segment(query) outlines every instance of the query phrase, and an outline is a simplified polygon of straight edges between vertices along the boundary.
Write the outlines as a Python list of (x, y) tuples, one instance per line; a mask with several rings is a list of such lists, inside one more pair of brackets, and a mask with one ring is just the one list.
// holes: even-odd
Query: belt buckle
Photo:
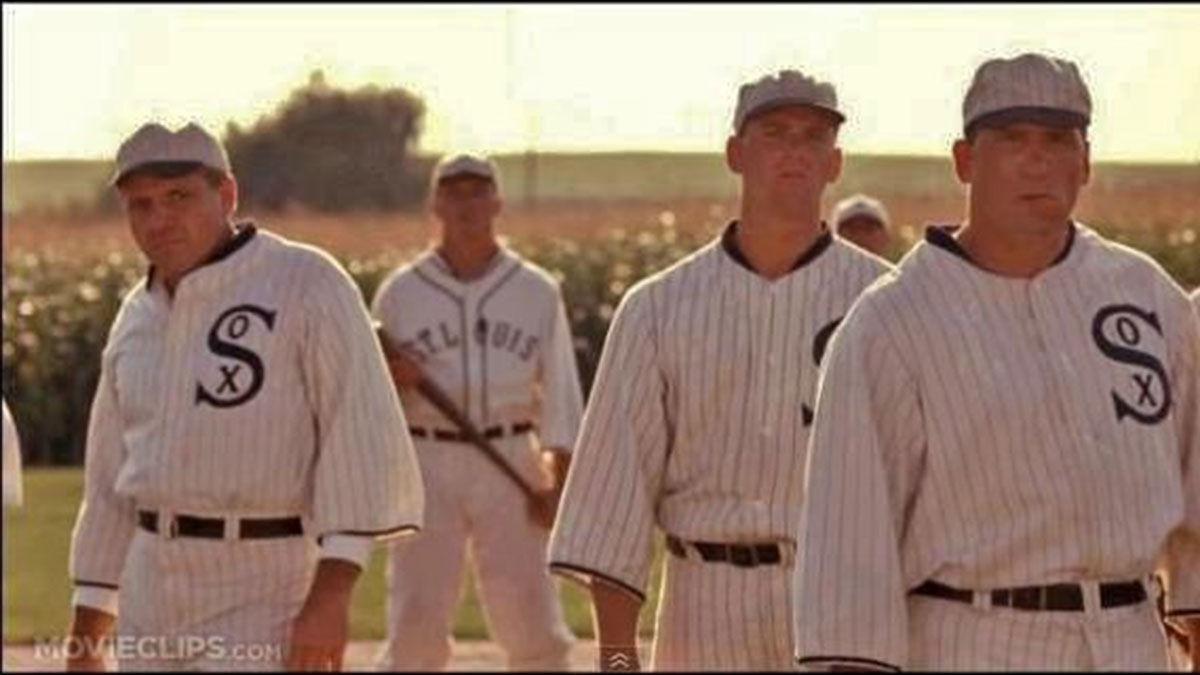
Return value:
[(160, 520), (165, 519), (167, 525), (163, 528), (161, 521), (159, 531), (164, 535), (166, 539), (171, 540), (178, 538), (179, 534), (179, 525), (177, 516), (174, 512), (164, 511), (160, 511)]

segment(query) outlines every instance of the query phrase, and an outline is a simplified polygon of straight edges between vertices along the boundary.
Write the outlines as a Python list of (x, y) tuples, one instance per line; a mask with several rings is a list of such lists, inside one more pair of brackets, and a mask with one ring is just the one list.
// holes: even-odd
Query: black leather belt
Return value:
[(783, 561), (783, 552), (780, 545), (776, 543), (752, 544), (732, 544), (701, 542), (686, 542), (669, 534), (666, 539), (667, 546), (671, 553), (680, 558), (687, 558), (686, 548), (690, 547), (697, 551), (702, 559), (707, 562), (727, 562), (739, 567), (754, 567), (762, 565), (777, 565)]
[[(253, 519), (255, 518), (230, 519), (230, 522), (238, 522), (238, 539), (256, 539), (290, 537), (303, 535), (303, 526), (299, 516), (294, 517)], [(171, 538), (177, 536), (216, 539), (224, 539), (226, 519), (208, 518), (186, 515), (175, 515), (173, 523), (168, 525)], [(138, 510), (138, 525), (151, 533), (158, 533), (158, 513), (154, 511)]]
[[(1083, 590), (1078, 584), (1064, 583), (1045, 586), (1032, 586), (992, 590), (990, 596), (992, 605), (1025, 610), (1084, 611)], [(1100, 605), (1105, 609), (1136, 604), (1147, 600), (1147, 595), (1143, 584), (1138, 581), (1100, 583)], [(911, 593), (973, 604), (975, 594), (973, 591), (957, 589), (929, 579), (911, 591)]]
[[(416, 426), (409, 426), (410, 435), (415, 438), (430, 438), (441, 441), (464, 442), (469, 442), (468, 437), (463, 432), (440, 429), (433, 429)], [(481, 430), (481, 434), (488, 439), (524, 434), (533, 430), (536, 426), (531, 422), (521, 422), (510, 425), (495, 425)]]

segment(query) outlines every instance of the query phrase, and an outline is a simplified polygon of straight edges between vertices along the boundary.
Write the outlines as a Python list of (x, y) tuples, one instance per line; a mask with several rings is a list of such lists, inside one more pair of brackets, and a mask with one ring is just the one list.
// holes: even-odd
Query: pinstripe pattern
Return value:
[[(550, 489), (552, 479), (540, 468), (538, 447), (573, 448), (583, 405), (572, 340), (558, 284), (548, 273), (502, 248), (479, 279), (461, 282), (436, 252), (430, 251), (388, 276), (375, 296), (371, 310), (394, 339), (419, 355), (425, 373), (441, 386), (479, 427), (530, 421), (537, 424), (538, 443), (528, 434), (497, 439), (493, 445), (528, 483)], [(465, 444), (416, 438), (416, 446), (428, 493), (427, 525), (419, 541), (392, 547), (389, 571), (389, 643), (381, 658), (387, 667), (398, 670), (436, 670), (444, 668), (450, 657), (450, 630), (468, 544), (475, 562), (490, 633), (502, 645), (512, 669), (565, 670), (573, 637), (564, 620), (555, 585), (545, 565), (547, 532), (525, 517), (526, 497), (479, 452)], [(404, 390), (400, 394), (413, 425), (452, 430), (456, 427), (419, 395)]]
[(962, 104), (964, 126), (990, 113), (1014, 107), (1030, 107), (1073, 112), (1090, 119), (1091, 109), (1091, 97), (1076, 64), (1069, 61), (1036, 54), (1023, 54), (1011, 59), (991, 59), (978, 68)]
[[(803, 408), (812, 406), (818, 371), (813, 347), (819, 333), (843, 316), (860, 291), (886, 268), (886, 263), (836, 239), (820, 244), (829, 248), (799, 269), (772, 283), (737, 263), (717, 240), (632, 289), (620, 304), (607, 339), (551, 542), (552, 569), (567, 576), (609, 580), (641, 598), (650, 572), (652, 535), (656, 527), (686, 540), (721, 542), (793, 540), (799, 510), (807, 426)], [(770, 581), (780, 568), (736, 569), (726, 565), (671, 561), (659, 620), (654, 662), (674, 667), (787, 668), (790, 662), (787, 584)]]
[[(984, 272), (951, 250), (949, 235), (934, 229), (889, 276), (866, 292), (835, 338), (821, 385), (810, 451), (795, 587), (798, 658), (855, 657), (910, 666), (910, 639), (922, 629), (910, 623), (912, 602), (905, 593), (929, 578), (959, 588), (980, 590), (1071, 581), (1145, 578), (1159, 565), (1168, 579), (1169, 611), (1200, 609), (1200, 399), (1200, 330), (1177, 285), (1147, 256), (1106, 240), (1078, 225), (1071, 249), (1060, 262), (1031, 280), (1010, 279)], [(1042, 659), (1016, 635), (1001, 639), (998, 625), (972, 634), (1004, 642), (1014, 667)], [(1037, 632), (1035, 613), (1020, 613), (1019, 629)], [(1099, 660), (1095, 645), (1088, 641), (1087, 657)], [(1048, 657), (1039, 668), (1061, 663)], [(1167, 379), (1152, 374), (1158, 363)], [(1088, 615), (1087, 626), (1103, 620)]]
[(13, 506), (20, 506), (23, 501), (22, 464), (19, 437), (13, 418), (6, 402), (0, 399), (3, 416), (3, 503), (4, 507)]
[[(260, 230), (232, 254), (186, 275), (170, 302), (160, 284), (141, 284), (128, 295), (111, 329), (89, 424), (84, 496), (73, 535), (70, 573), (77, 581), (114, 587), (125, 570), (138, 508), (211, 516), (274, 517), (301, 514), (310, 537), (346, 532), (402, 534), (421, 525), (423, 495), (418, 469), (406, 426), (360, 295), (349, 276), (327, 254)], [(204, 580), (236, 579), (245, 587), (270, 588), (272, 568), (283, 574), (282, 558), (298, 555), (298, 543), (236, 542), (219, 551), (205, 543), (180, 539), (150, 546), (154, 566), (176, 558), (176, 567), (153, 567), (166, 577), (126, 576), (135, 584), (167, 584), (179, 603), (163, 608), (163, 626), (204, 627), (217, 615), (203, 615), (209, 594), (222, 595)], [(238, 594), (231, 590), (221, 610), (230, 622), (256, 622), (257, 607), (245, 605), (246, 619), (230, 613)], [(150, 611), (125, 598), (125, 609), (144, 619)], [(241, 568), (230, 561), (254, 559), (260, 550), (265, 558)], [(206, 577), (205, 566), (222, 566), (226, 571)], [(147, 598), (148, 587), (126, 590)], [(185, 598), (174, 593), (180, 589), (192, 589)], [(291, 554), (266, 553), (291, 547)]]

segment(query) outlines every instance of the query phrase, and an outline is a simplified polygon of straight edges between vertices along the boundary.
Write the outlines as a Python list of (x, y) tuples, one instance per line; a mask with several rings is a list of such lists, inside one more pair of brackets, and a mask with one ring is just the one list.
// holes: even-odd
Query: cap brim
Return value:
[(469, 169), (461, 169), (456, 171), (439, 175), (436, 181), (437, 183), (454, 178), (469, 177), (479, 178), (489, 180), (495, 182), (495, 177), (491, 174)]
[(1087, 116), (1077, 112), (1054, 108), (1024, 106), (1001, 109), (977, 117), (965, 126), (964, 135), (970, 135), (981, 128), (1001, 128), (1018, 123), (1030, 123), (1055, 128), (1086, 128), (1090, 122)]
[(110, 187), (115, 187), (134, 174), (139, 173), (149, 174), (159, 178), (175, 178), (189, 174), (199, 169), (209, 166), (203, 162), (190, 160), (183, 161), (169, 160), (156, 160), (141, 163), (121, 170), (119, 169), (114, 172), (110, 180)]
[(736, 131), (740, 133), (747, 123), (755, 117), (786, 107), (797, 106), (804, 106), (826, 114), (838, 125), (842, 124), (846, 118), (842, 113), (834, 109), (818, 104), (806, 99), (790, 98), (784, 98), (765, 102), (747, 111), (743, 117)]

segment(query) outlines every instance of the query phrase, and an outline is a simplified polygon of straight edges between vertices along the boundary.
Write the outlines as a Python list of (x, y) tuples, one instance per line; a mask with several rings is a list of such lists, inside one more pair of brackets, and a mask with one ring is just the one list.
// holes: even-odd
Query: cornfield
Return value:
[[(6, 224), (4, 235), (3, 391), (21, 430), (26, 462), (33, 464), (72, 464), (81, 461), (91, 398), (98, 378), (99, 357), (121, 298), (144, 273), (144, 264), (121, 221), (112, 219), (98, 222), (23, 222)], [(661, 203), (560, 203), (510, 209), (499, 227), (511, 246), (561, 280), (576, 343), (576, 351), (585, 391), (590, 384), (611, 317), (623, 294), (636, 281), (669, 265), (709, 240), (733, 214), (733, 202), (688, 199), (668, 206)], [(275, 214), (259, 220), (260, 226), (328, 249), (342, 262), (369, 301), (385, 274), (426, 245), (433, 230), (420, 214), (385, 214), (346, 216)], [(1200, 191), (1176, 193), (1172, 204), (1156, 199), (1138, 202), (1099, 186), (1099, 196), (1081, 205), (1081, 219), (1105, 234), (1150, 253), (1187, 289), (1200, 284)], [(919, 195), (895, 195), (887, 202), (897, 225), (896, 258), (912, 244), (925, 222), (954, 220), (962, 202), (955, 196), (932, 199)]]

